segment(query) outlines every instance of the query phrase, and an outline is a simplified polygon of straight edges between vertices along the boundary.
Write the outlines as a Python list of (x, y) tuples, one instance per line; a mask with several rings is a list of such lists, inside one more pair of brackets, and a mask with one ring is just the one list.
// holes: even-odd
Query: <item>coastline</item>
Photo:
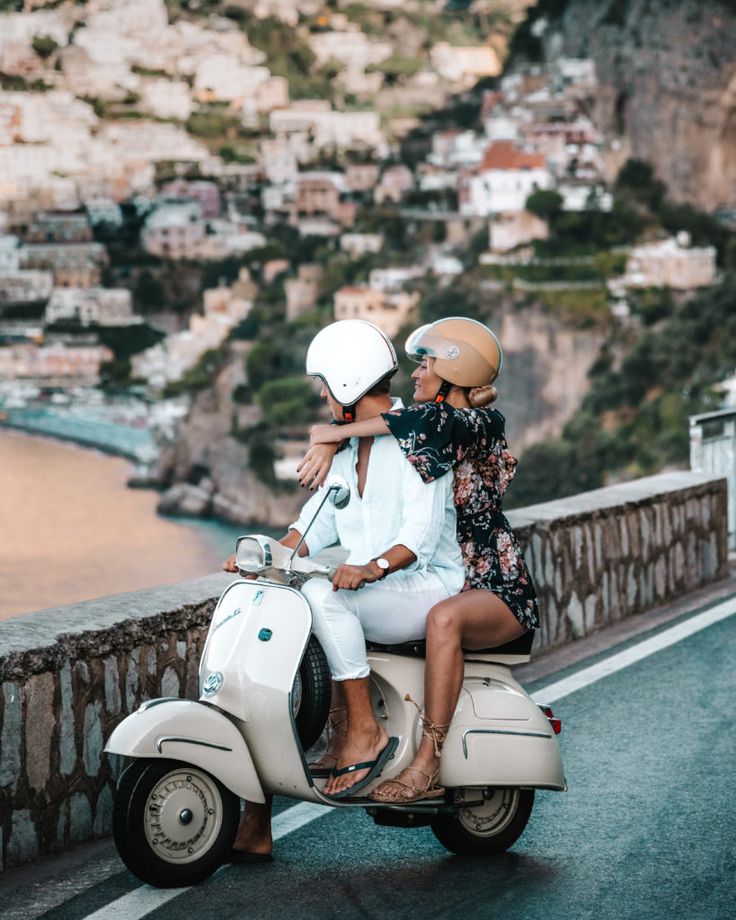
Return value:
[(155, 587), (217, 572), (233, 545), (233, 531), (216, 523), (203, 525), (199, 520), (166, 518), (156, 512), (157, 494), (151, 490), (127, 488), (131, 462), (94, 446), (0, 425), (0, 491), (2, 507), (0, 523), (0, 619), (105, 595)]

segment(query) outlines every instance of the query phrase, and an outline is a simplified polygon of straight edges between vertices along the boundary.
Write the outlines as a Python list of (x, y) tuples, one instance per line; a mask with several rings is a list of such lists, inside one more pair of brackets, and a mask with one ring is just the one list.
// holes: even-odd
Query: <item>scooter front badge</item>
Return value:
[(224, 682), (224, 678), (222, 672), (216, 671), (209, 675), (203, 687), (203, 694), (211, 696), (219, 692)]

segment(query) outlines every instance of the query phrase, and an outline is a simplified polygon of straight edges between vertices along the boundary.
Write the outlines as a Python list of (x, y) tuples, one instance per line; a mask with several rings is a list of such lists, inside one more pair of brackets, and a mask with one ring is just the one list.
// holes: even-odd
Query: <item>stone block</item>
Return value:
[(664, 557), (660, 556), (654, 566), (654, 584), (656, 597), (661, 600), (666, 596), (666, 565)]
[(26, 776), (31, 787), (41, 791), (49, 780), (51, 765), (51, 746), (56, 716), (54, 706), (54, 676), (49, 672), (31, 676), (25, 685), (24, 692), (26, 703), (25, 734), (25, 756)]
[(618, 523), (619, 527), (619, 534), (622, 557), (628, 557), (630, 552), (629, 543), (629, 536), (627, 524), (627, 515), (622, 515), (619, 519)]
[(6, 865), (16, 865), (34, 858), (38, 853), (38, 837), (30, 811), (26, 809), (22, 809), (13, 811), (10, 833), (6, 853)]
[(161, 683), (161, 695), (164, 697), (180, 697), (180, 683), (179, 678), (174, 668), (170, 666), (165, 669)]
[(100, 716), (102, 705), (100, 701), (95, 701), (86, 705), (84, 719), (84, 732), (83, 759), (86, 774), (91, 777), (97, 777), (101, 766), (103, 744), (103, 734)]
[(2, 686), (3, 702), (4, 710), (2, 732), (0, 736), (0, 787), (15, 786), (20, 778), (21, 768), (21, 729), (22, 723), (21, 714), (21, 699), (18, 685), (13, 682), (5, 682)]
[(82, 793), (76, 793), (71, 796), (70, 801), (69, 840), (70, 844), (77, 844), (89, 839), (92, 834), (92, 812), (89, 801), (86, 795)]
[(111, 833), (112, 829), (113, 803), (113, 794), (110, 785), (106, 784), (102, 789), (98, 798), (95, 813), (93, 828), (94, 836), (99, 837), (104, 836)]
[(105, 659), (104, 668), (105, 703), (108, 713), (113, 714), (118, 714), (121, 710), (120, 680), (118, 660), (115, 656), (110, 656)]
[(641, 555), (644, 562), (648, 561), (650, 554), (650, 543), (651, 527), (648, 513), (649, 509), (641, 509), (639, 513), (639, 528), (641, 536)]
[(75, 767), (77, 759), (75, 736), (75, 719), (73, 703), (72, 671), (70, 663), (67, 659), (59, 672), (60, 700), (59, 733), (60, 757), (60, 770), (62, 774), (67, 775), (71, 774)]
[(68, 824), (68, 801), (63, 801), (60, 805), (57, 822), (56, 835), (56, 843), (58, 848), (60, 849), (64, 847), (66, 843)]
[(134, 711), (139, 691), (139, 670), (138, 666), (139, 654), (137, 658), (133, 652), (129, 657), (125, 680), (125, 699), (126, 711), (129, 713)]
[(182, 660), (186, 659), (187, 647), (187, 642), (180, 640), (176, 642), (176, 649), (177, 657)]
[(596, 617), (597, 599), (596, 595), (592, 594), (585, 599), (584, 606), (584, 626), (586, 634), (588, 634), (595, 628), (596, 622)]
[(626, 599), (629, 612), (637, 608), (637, 599), (639, 591), (639, 587), (637, 583), (636, 574), (636, 567), (634, 563), (629, 563), (627, 571), (627, 584)]
[(571, 633), (573, 638), (580, 638), (585, 635), (584, 610), (582, 605), (576, 593), (573, 591), (567, 606), (567, 618), (570, 625)]

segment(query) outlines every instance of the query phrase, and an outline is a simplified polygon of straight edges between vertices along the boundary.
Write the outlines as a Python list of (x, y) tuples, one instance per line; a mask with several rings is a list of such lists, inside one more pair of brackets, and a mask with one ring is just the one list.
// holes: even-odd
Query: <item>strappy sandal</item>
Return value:
[[(373, 801), (385, 804), (408, 804), (423, 800), (444, 797), (444, 788), (436, 785), (435, 782), (439, 774), (439, 768), (430, 774), (416, 767), (406, 767), (395, 779), (387, 780), (370, 793), (369, 798)], [(417, 782), (412, 777), (417, 774), (421, 775), (425, 780)]]
[[(329, 710), (328, 733), (328, 747), (335, 736), (346, 738), (347, 734), (346, 728), (348, 721), (347, 706), (340, 706)], [(326, 749), (316, 762), (308, 764), (311, 775), (316, 778), (328, 778), (337, 766), (338, 756)], [(333, 718), (333, 714), (342, 713), (341, 718)], [(333, 762), (328, 764), (326, 758)]]
[[(368, 796), (374, 801), (386, 804), (409, 804), (417, 801), (442, 797), (445, 791), (443, 787), (436, 785), (439, 772), (439, 767), (430, 774), (418, 767), (410, 766), (402, 771), (397, 778), (385, 781)], [(427, 719), (423, 711), (408, 693), (404, 698), (416, 706), (422, 725), (422, 735), (430, 739), (432, 743), (435, 757), (439, 759), (449, 730), (449, 723), (443, 725), (434, 723)], [(407, 782), (406, 775), (411, 773), (420, 774), (426, 781), (418, 783), (414, 781)]]

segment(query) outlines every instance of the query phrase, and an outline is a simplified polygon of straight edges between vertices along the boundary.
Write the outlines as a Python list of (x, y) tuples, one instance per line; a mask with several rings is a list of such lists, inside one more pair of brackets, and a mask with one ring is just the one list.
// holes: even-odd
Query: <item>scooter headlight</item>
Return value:
[(271, 566), (272, 558), (269, 542), (263, 538), (256, 536), (243, 536), (237, 539), (236, 548), (236, 564), (240, 571), (250, 574), (257, 574)]

